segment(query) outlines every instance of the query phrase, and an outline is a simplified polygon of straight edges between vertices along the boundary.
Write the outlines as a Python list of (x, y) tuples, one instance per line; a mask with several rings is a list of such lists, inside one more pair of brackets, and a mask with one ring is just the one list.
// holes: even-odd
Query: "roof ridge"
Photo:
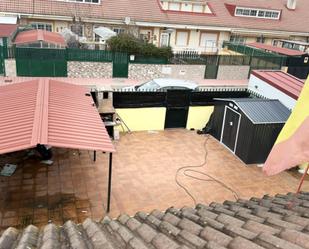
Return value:
[(47, 144), (48, 138), (48, 114), (49, 92), (49, 80), (47, 79), (39, 79), (38, 81), (37, 79), (38, 86), (37, 91), (36, 104), (34, 118), (32, 133), (31, 144), (33, 146), (35, 146), (40, 143)]

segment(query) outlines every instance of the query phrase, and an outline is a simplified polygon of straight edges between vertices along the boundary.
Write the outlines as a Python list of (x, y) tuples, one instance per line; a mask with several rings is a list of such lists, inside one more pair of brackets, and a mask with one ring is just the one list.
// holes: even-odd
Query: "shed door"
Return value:
[(238, 133), (240, 121), (240, 114), (232, 109), (226, 106), (225, 111), (225, 116), (224, 116), (222, 132), (221, 137), (221, 142), (227, 146), (231, 151), (235, 152)]

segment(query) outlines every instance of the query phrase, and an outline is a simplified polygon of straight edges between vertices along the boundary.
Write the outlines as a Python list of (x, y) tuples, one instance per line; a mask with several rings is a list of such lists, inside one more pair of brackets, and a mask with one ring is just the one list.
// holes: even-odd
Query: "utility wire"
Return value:
[[(189, 178), (190, 178), (201, 181), (208, 182), (213, 182), (217, 183), (223, 187), (224, 188), (231, 192), (236, 200), (240, 198), (237, 192), (223, 182), (208, 174), (194, 169), (201, 168), (202, 168), (207, 165), (208, 152), (207, 145), (210, 135), (207, 134), (205, 140), (203, 144), (204, 150), (205, 150), (204, 159), (202, 163), (198, 165), (194, 165), (184, 166), (177, 169), (175, 176), (175, 181), (178, 186), (183, 189), (188, 196), (193, 200), (195, 207), (197, 204), (197, 202), (195, 198), (188, 188), (181, 184), (178, 178), (180, 171), (184, 170), (183, 171), (183, 175)], [(207, 177), (210, 179), (205, 179), (189, 174), (189, 172), (191, 172), (199, 174)]]

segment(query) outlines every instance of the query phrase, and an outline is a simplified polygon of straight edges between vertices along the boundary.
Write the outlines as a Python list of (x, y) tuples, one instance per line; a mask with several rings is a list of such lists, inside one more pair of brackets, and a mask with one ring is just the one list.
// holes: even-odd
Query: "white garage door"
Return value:
[(207, 33), (203, 32), (205, 33), (201, 33), (200, 43), (200, 47), (204, 48), (204, 51), (207, 52), (217, 52), (217, 42), (218, 34), (212, 33)]

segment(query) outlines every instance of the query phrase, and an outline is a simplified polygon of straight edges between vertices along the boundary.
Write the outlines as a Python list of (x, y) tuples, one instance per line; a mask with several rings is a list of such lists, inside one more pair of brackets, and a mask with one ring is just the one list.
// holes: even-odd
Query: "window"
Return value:
[(57, 1), (71, 2), (84, 3), (99, 4), (100, 4), (100, 0), (59, 0)]
[(230, 40), (231, 43), (244, 44), (246, 40), (246, 38), (241, 36), (233, 35), (231, 35)]
[(186, 0), (160, 0), (161, 8), (164, 10), (169, 10), (182, 12), (186, 12), (203, 13), (212, 14), (212, 12), (207, 3), (203, 2), (200, 2), (200, 1), (197, 3)]
[(177, 31), (176, 36), (176, 45), (179, 46), (187, 46), (188, 44), (189, 36), (189, 32), (187, 31)]
[(256, 16), (257, 14), (257, 10), (250, 10), (250, 16)]
[(203, 47), (205, 52), (216, 52), (217, 50), (217, 43), (218, 35), (215, 33), (211, 33), (201, 32), (200, 37), (200, 47)]
[(261, 36), (262, 37), (257, 37), (256, 41), (259, 43), (265, 43), (265, 37)]
[(169, 35), (168, 33), (161, 33), (160, 42), (161, 47), (165, 47), (169, 46), (169, 38), (170, 40)]
[(113, 31), (118, 34), (124, 33), (125, 31), (125, 29), (121, 28), (113, 28)]
[(193, 12), (202, 13), (203, 13), (204, 9), (204, 6), (200, 4), (194, 4), (193, 7)]
[(254, 17), (259, 18), (274, 19), (278, 20), (280, 17), (280, 13), (282, 13), (278, 10), (270, 10), (256, 9), (240, 7), (236, 7), (235, 12), (235, 16), (239, 16)]
[(169, 10), (173, 10), (178, 11), (180, 10), (180, 4), (178, 3), (169, 3)]
[(51, 24), (43, 23), (32, 23), (31, 26), (35, 29), (39, 29), (48, 31), (52, 31), (52, 26)]
[(192, 10), (192, 4), (185, 3), (181, 5), (181, 11), (186, 11), (191, 12)]

